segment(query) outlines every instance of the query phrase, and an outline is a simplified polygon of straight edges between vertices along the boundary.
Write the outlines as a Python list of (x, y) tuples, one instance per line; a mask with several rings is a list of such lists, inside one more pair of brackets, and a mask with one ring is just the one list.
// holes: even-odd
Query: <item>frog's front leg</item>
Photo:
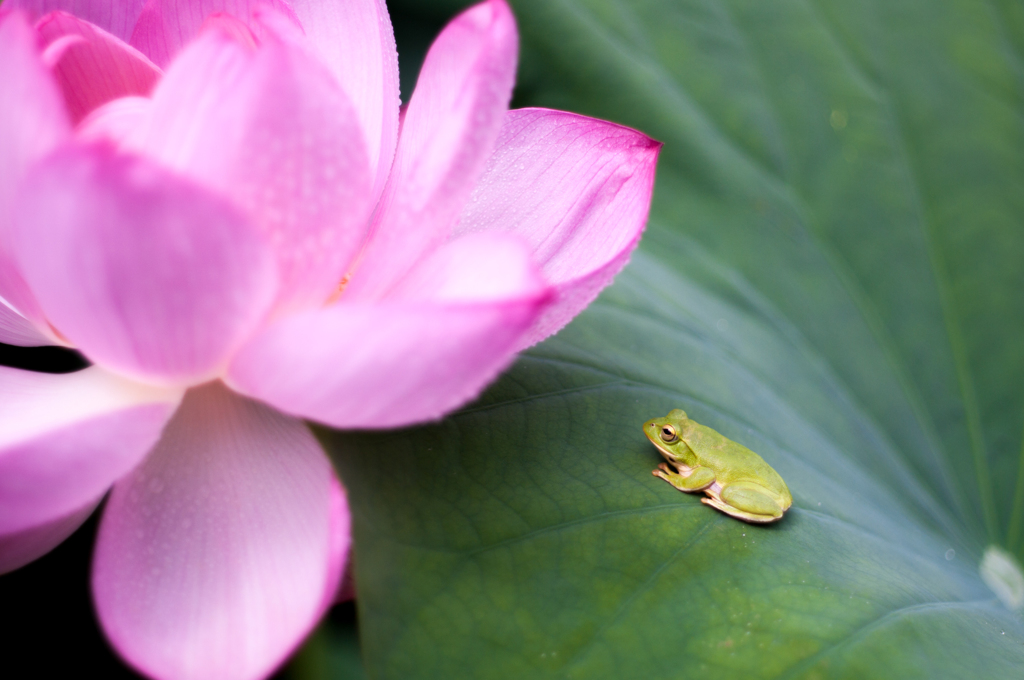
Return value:
[(753, 482), (737, 482), (723, 487), (718, 498), (704, 498), (703, 502), (716, 508), (729, 515), (749, 522), (760, 523), (768, 523), (776, 521), (781, 518), (788, 506), (780, 495), (769, 489)]
[(690, 469), (689, 473), (684, 475), (674, 470), (666, 463), (662, 462), (656, 470), (652, 471), (653, 475), (663, 479), (679, 490), (686, 492), (694, 492), (701, 491), (711, 486), (715, 481), (715, 472), (707, 467), (698, 467)]

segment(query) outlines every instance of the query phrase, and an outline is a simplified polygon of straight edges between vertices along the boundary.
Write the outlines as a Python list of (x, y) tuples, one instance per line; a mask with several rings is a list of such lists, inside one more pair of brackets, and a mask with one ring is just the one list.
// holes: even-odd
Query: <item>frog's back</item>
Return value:
[(697, 455), (701, 462), (715, 470), (717, 479), (721, 483), (752, 481), (771, 488), (791, 500), (790, 492), (780, 475), (760, 456), (746, 447), (701, 424), (688, 420), (682, 435), (687, 444)]

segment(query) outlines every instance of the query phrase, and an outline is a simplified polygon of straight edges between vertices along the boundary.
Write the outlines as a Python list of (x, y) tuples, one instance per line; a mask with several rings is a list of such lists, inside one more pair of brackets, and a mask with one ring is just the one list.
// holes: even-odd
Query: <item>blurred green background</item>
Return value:
[[(1009, 1), (823, 0), (512, 0), (522, 34), (520, 74), (513, 105), (561, 108), (630, 125), (664, 142), (650, 226), (631, 265), (594, 305), (560, 334), (526, 353), (481, 399), (437, 425), (379, 434), (319, 432), (348, 485), (355, 519), (359, 625), (353, 605), (337, 608), (280, 676), (295, 678), (1006, 678), (1024, 675), (1024, 623), (982, 581), (977, 568), (985, 547), (995, 543), (1024, 556), (1024, 266), (1024, 4)], [(132, 677), (108, 651), (93, 622), (86, 585), (94, 521), (48, 557), (0, 580), (0, 610), (20, 625), (3, 647), (45, 676), (96, 668), (104, 677)], [(783, 475), (795, 496), (794, 508), (778, 526), (751, 527), (725, 517), (649, 475), (659, 459), (638, 428), (644, 420), (676, 407), (757, 451)], [(404, 99), (433, 36), (465, 2), (389, 2), (399, 47)], [(67, 361), (25, 350), (5, 350), (4, 363)]]

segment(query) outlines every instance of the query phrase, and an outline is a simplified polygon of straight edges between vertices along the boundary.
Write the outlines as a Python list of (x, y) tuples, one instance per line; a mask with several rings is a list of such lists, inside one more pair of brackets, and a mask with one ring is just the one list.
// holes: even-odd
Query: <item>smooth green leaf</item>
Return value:
[[(629, 124), (665, 142), (651, 222), (640, 251), (612, 288), (562, 333), (530, 351), (476, 403), (436, 425), (388, 433), (322, 433), (348, 488), (354, 511), (361, 640), (368, 671), (373, 678), (1010, 678), (1024, 669), (1024, 622), (995, 596), (978, 572), (983, 552), (995, 542), (1024, 557), (1024, 476), (1021, 472), (1024, 393), (1024, 10), (1014, 2), (785, 0), (522, 0), (513, 3), (524, 39), (517, 104), (553, 106)], [(784, 476), (795, 505), (780, 524), (755, 528), (724, 516), (650, 475), (659, 458), (640, 430), (641, 422), (676, 407), (758, 452)], [(456, 7), (410, 3), (413, 14), (444, 17)]]

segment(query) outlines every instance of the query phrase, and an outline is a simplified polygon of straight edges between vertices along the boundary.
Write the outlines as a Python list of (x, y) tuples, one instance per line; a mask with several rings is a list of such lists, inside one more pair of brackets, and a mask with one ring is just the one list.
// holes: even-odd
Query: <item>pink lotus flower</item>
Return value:
[(436, 419), (474, 397), (519, 351), (556, 331), (587, 305), (624, 265), (645, 223), (659, 145), (635, 131), (569, 113), (537, 109), (508, 111), (518, 47), (514, 19), (503, 0), (489, 0), (458, 15), (433, 44), (401, 123), (394, 38), (383, 0), (121, 0), (8, 0), (0, 12), (0, 308), (0, 342), (23, 345), (58, 344), (78, 348), (94, 365), (75, 374), (50, 375), (0, 368), (0, 571), (19, 567), (65, 539), (110, 491), (95, 551), (92, 582), (98, 615), (112, 643), (130, 664), (156, 678), (253, 678), (265, 676), (291, 652), (335, 596), (350, 542), (344, 493), (302, 417), (340, 428), (385, 428)]

